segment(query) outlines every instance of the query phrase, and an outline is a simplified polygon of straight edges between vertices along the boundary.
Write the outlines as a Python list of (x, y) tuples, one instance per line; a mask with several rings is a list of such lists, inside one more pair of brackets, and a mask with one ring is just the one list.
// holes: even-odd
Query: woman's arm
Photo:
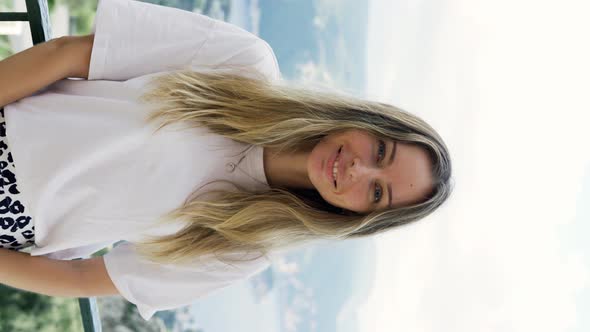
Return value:
[(69, 36), (63, 37), (63, 48), (60, 55), (68, 60), (67, 72), (66, 77), (74, 77), (87, 79), (88, 78), (91, 55), (94, 39), (94, 34), (83, 36)]
[(68, 36), (55, 39), (37, 45), (0, 61), (0, 107), (30, 95), (52, 83), (68, 77), (76, 77), (87, 78), (94, 35), (86, 36)]
[(102, 256), (81, 260), (55, 260), (42, 256), (32, 256), (28, 254), (5, 249), (0, 249), (0, 271), (0, 283), (20, 289), (51, 296), (70, 297), (87, 297), (105, 295), (114, 295), (119, 294), (107, 273)]

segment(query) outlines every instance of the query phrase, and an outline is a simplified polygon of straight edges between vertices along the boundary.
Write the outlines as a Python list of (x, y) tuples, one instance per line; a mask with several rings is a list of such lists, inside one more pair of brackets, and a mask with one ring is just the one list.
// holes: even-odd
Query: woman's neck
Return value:
[(308, 176), (307, 164), (309, 153), (308, 151), (302, 151), (294, 153), (284, 153), (286, 152), (275, 153), (279, 150), (264, 147), (263, 152), (264, 169), (268, 184), (275, 187), (300, 188), (314, 188)]

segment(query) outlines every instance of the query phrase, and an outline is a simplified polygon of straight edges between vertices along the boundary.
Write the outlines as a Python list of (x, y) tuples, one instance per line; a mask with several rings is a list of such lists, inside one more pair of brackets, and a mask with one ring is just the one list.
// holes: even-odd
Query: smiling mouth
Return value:
[(337, 184), (338, 172), (339, 161), (340, 153), (342, 149), (342, 146), (341, 146), (338, 151), (338, 153), (335, 159), (332, 169), (332, 174), (334, 182), (334, 187), (337, 188)]

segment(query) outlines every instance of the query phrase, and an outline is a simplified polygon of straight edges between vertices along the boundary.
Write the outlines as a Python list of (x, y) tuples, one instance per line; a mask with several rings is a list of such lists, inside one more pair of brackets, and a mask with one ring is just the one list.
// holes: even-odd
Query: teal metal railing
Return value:
[[(33, 44), (38, 44), (51, 39), (51, 28), (47, 0), (26, 0), (27, 12), (0, 12), (0, 21), (27, 21), (30, 27)], [(87, 332), (101, 332), (102, 330), (96, 298), (79, 298), (79, 303), (84, 331)]]
[(50, 39), (51, 34), (51, 30), (47, 0), (26, 0), (27, 12), (16, 12), (0, 13), (0, 21), (28, 21), (30, 27), (33, 43), (34, 44), (38, 44)]

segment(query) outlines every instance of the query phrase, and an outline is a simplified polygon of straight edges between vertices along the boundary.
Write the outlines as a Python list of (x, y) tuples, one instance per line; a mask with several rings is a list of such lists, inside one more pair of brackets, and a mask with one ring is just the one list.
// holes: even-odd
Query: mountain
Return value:
[(338, 324), (344, 324), (348, 327), (347, 331), (358, 331), (357, 315), (355, 310), (345, 310), (349, 301), (354, 306), (361, 304), (368, 296), (373, 284), (376, 266), (376, 247), (374, 242), (370, 239), (326, 242), (322, 244), (287, 254), (285, 259), (289, 262), (296, 262), (299, 269), (296, 275), (292, 275), (288, 278), (282, 278), (290, 281), (281, 280), (277, 283), (283, 285), (280, 289), (280, 304), (282, 313), (281, 322), (282, 327), (296, 327), (297, 332), (328, 331), (338, 331)]

